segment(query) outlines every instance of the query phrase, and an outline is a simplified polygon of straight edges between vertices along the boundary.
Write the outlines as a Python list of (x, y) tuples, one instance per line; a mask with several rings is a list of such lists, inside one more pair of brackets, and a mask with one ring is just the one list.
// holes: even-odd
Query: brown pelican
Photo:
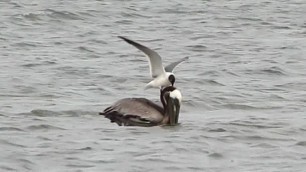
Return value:
[(146, 85), (145, 89), (146, 89), (154, 87), (165, 87), (173, 85), (174, 80), (173, 82), (172, 80), (174, 77), (173, 71), (176, 66), (185, 61), (190, 57), (185, 57), (177, 61), (170, 64), (164, 68), (162, 64), (162, 60), (160, 55), (156, 52), (145, 46), (138, 43), (134, 41), (121, 36), (117, 36), (132, 45), (143, 52), (143, 53), (147, 55), (149, 59), (149, 63), (151, 76), (154, 79)]
[(124, 125), (125, 126), (142, 126), (147, 127), (161, 125), (177, 125), (178, 121), (182, 96), (179, 90), (172, 86), (161, 88), (160, 93), (160, 99), (162, 103), (163, 107), (160, 106), (147, 99), (143, 98), (127, 98), (119, 100), (109, 107), (107, 107), (104, 111), (99, 113), (107, 118), (112, 122), (116, 123), (120, 126)]

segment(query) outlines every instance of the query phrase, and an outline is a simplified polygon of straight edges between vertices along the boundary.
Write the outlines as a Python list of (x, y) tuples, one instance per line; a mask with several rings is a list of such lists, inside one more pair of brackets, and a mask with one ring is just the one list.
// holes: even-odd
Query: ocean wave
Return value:
[(46, 124), (37, 124), (39, 125), (34, 124), (36, 125), (31, 125), (27, 127), (25, 127), (29, 130), (66, 130), (63, 128), (52, 125)]
[(0, 127), (0, 131), (23, 131), (25, 130), (15, 127)]
[(50, 18), (57, 19), (75, 20), (83, 20), (83, 18), (79, 15), (75, 13), (69, 11), (59, 10), (50, 9), (46, 9), (45, 11)]

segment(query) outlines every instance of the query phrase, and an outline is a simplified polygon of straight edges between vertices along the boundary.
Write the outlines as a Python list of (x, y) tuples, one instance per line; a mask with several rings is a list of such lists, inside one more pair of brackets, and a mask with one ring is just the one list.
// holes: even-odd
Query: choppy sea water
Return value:
[[(306, 55), (306, 2), (302, 0), (283, 1), (185, 1), (181, 0), (165, 1), (83, 1), (33, 1), (29, 2), (5, 0), (0, 2), (0, 157), (0, 171), (174, 171), (287, 171), (305, 171), (306, 167)], [(143, 54), (117, 37), (121, 35), (140, 42), (158, 51), (166, 64), (186, 56), (190, 57), (189, 61), (180, 65), (176, 70), (176, 86), (181, 90), (184, 99), (180, 116), (180, 125), (175, 127), (119, 127), (97, 114), (118, 99), (126, 97), (144, 97), (157, 101), (159, 97), (159, 90), (154, 89), (143, 91), (145, 84), (150, 81), (147, 61)]]

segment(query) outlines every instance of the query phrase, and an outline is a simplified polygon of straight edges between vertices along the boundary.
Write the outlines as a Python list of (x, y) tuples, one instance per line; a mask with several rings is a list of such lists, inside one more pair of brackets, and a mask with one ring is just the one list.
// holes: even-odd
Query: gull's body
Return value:
[(149, 59), (150, 73), (153, 80), (147, 84), (145, 88), (158, 87), (165, 87), (173, 85), (175, 81), (175, 78), (173, 72), (174, 68), (179, 64), (184, 61), (188, 59), (188, 57), (183, 58), (177, 61), (172, 63), (164, 68), (162, 64), (162, 60), (160, 55), (158, 53), (151, 49), (147, 47), (136, 42), (121, 36), (118, 37), (122, 39), (132, 45), (143, 52), (143, 53), (147, 55)]
[(118, 101), (99, 114), (102, 115), (114, 122), (121, 126), (143, 126), (147, 127), (161, 125), (176, 125), (178, 122), (181, 101), (182, 97), (180, 92), (174, 86), (165, 87), (161, 90), (160, 95), (160, 99), (163, 105), (163, 107), (160, 106), (147, 99), (143, 98), (128, 98), (122, 99)]

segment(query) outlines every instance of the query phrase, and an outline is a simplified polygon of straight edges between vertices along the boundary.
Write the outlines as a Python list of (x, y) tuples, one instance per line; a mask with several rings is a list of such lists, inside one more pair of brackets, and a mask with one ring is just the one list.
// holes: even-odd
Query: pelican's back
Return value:
[(149, 100), (144, 98), (126, 98), (118, 101), (109, 107), (107, 108), (102, 112), (100, 114), (111, 120), (111, 122), (115, 122), (119, 125), (140, 126), (153, 126), (157, 125), (162, 121), (164, 116), (163, 113), (163, 108)]

